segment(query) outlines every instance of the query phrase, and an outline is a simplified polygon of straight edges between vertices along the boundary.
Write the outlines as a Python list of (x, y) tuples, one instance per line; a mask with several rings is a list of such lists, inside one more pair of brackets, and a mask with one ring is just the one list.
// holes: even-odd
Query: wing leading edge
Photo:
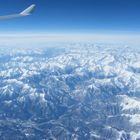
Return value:
[(35, 8), (35, 4), (33, 4), (26, 9), (20, 13), (19, 14), (15, 14), (3, 16), (0, 16), (0, 20), (3, 20), (15, 18), (22, 17), (26, 16), (31, 15)]

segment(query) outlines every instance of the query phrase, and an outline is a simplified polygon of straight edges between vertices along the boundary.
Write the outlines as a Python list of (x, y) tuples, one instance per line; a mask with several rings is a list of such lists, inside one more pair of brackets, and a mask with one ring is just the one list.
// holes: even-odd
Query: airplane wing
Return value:
[(4, 16), (0, 16), (0, 20), (3, 20), (15, 18), (22, 17), (26, 16), (31, 15), (35, 8), (35, 5), (33, 4), (26, 9), (20, 13), (18, 14), (13, 14)]

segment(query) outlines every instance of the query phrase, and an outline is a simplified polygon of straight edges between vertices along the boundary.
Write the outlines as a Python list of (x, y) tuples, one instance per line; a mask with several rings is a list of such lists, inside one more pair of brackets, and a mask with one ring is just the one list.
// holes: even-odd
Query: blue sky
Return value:
[(77, 33), (83, 32), (90, 33), (94, 32), (121, 33), (119, 32), (128, 33), (140, 33), (140, 0), (0, 0), (0, 15), (19, 12), (33, 3), (36, 4), (36, 10), (32, 16), (16, 19), (0, 21), (0, 28), (1, 32), (58, 32), (68, 32), (66, 33), (73, 32), (79, 32)]

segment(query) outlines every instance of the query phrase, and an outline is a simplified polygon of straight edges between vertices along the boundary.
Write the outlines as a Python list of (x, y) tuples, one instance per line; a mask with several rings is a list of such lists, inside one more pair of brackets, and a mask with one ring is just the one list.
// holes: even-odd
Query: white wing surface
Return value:
[(2, 16), (0, 16), (0, 20), (10, 19), (15, 18), (22, 17), (26, 16), (31, 15), (35, 8), (35, 5), (33, 4), (26, 9), (20, 13), (18, 14), (14, 14)]

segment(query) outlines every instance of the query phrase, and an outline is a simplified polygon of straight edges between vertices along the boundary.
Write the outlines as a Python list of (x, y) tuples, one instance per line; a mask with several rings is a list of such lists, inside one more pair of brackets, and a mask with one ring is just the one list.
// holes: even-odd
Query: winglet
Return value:
[(32, 12), (33, 12), (35, 8), (35, 4), (33, 4), (26, 9), (20, 13), (20, 15), (25, 16), (32, 14)]

